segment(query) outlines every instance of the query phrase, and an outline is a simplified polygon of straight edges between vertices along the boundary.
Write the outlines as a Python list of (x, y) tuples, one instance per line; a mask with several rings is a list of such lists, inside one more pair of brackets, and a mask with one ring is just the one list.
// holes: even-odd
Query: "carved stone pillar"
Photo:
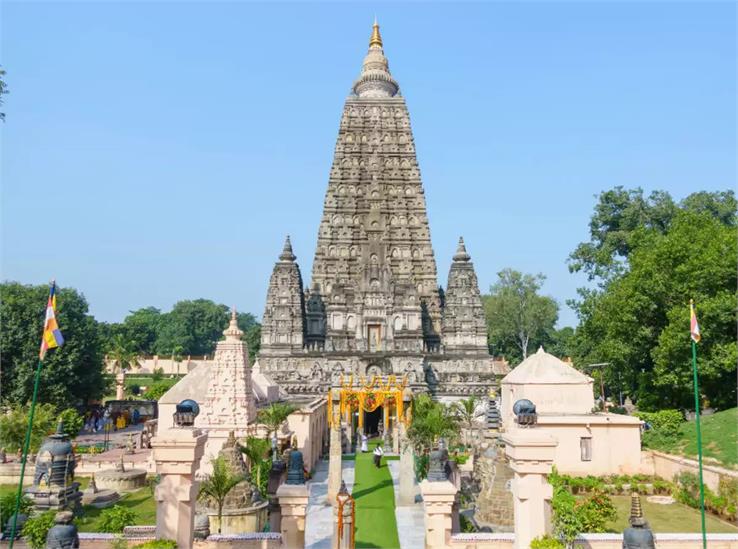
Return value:
[(398, 506), (405, 506), (414, 505), (415, 501), (415, 478), (413, 454), (413, 449), (407, 438), (407, 427), (403, 422), (399, 422), (399, 432), (400, 467), (399, 478)]
[(291, 549), (304, 549), (305, 545), (305, 524), (306, 510), (308, 502), (308, 489), (306, 484), (285, 484), (281, 485), (277, 491), (277, 495), (281, 509), (281, 523), (282, 545)]
[(336, 496), (340, 488), (342, 467), (341, 428), (340, 397), (340, 390), (332, 389), (328, 397), (333, 399), (331, 408), (333, 417), (329, 419), (330, 439), (329, 462), (328, 485), (328, 500), (332, 505), (336, 505)]
[(556, 447), (558, 443), (556, 439), (535, 429), (512, 429), (503, 435), (502, 439), (506, 446), (506, 453), (510, 461), (510, 466), (514, 474), (512, 485), (514, 512), (515, 549), (528, 549), (532, 539), (550, 533), (550, 502), (552, 495), (552, 487), (547, 481), (547, 476), (551, 471)]
[(116, 400), (125, 400), (125, 379), (126, 375), (125, 371), (122, 370), (117, 373), (115, 377), (116, 391)]
[(193, 543), (195, 508), (199, 487), (193, 476), (198, 469), (203, 454), (207, 436), (198, 429), (189, 427), (166, 429), (151, 440), (156, 470), (161, 479), (155, 490), (155, 498), (157, 502), (156, 535), (157, 539), (171, 539), (176, 541), (179, 547), (192, 547)]
[(425, 517), (425, 549), (444, 549), (448, 547), (453, 529), (454, 523), (458, 523), (458, 517), (454, 519), (454, 512), (457, 508), (457, 489), (450, 481), (441, 481), (435, 482), (425, 480), (419, 485), (423, 497)]

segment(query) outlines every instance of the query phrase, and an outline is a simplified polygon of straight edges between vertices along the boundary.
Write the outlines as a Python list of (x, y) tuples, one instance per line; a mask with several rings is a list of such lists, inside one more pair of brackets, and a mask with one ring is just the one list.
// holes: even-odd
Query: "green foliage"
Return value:
[(552, 536), (547, 535), (540, 537), (534, 538), (531, 542), (530, 549), (564, 549), (565, 545), (560, 541)]
[[(206, 355), (212, 353), (218, 340), (222, 339), (222, 333), (228, 324), (228, 307), (205, 299), (179, 301), (169, 313), (163, 313), (155, 307), (147, 307), (131, 312), (122, 323), (104, 325), (104, 334), (105, 348), (109, 352), (117, 346), (116, 341), (121, 340), (127, 350), (139, 355), (151, 355), (170, 356), (181, 360), (189, 355), (193, 356)], [(244, 331), (244, 339), (247, 343), (252, 361), (259, 348), (260, 336), (260, 325), (251, 313), (237, 313), (239, 329)]]
[(205, 476), (200, 485), (199, 499), (216, 506), (219, 522), (219, 528), (218, 533), (221, 533), (222, 521), (222, 511), (225, 500), (232, 489), (240, 482), (245, 479), (242, 475), (233, 473), (228, 466), (223, 456), (219, 456), (211, 461), (213, 470), (211, 474)]
[(177, 545), (176, 541), (170, 540), (160, 539), (155, 540), (151, 540), (147, 542), (137, 546), (138, 549), (177, 549)]
[(460, 513), (459, 517), (460, 529), (462, 533), (473, 533), (477, 531), (472, 522), (464, 515)]
[(133, 367), (138, 365), (137, 358), (138, 354), (134, 348), (136, 345), (135, 341), (128, 340), (121, 334), (116, 334), (113, 339), (108, 350), (108, 358), (114, 360), (114, 367), (116, 371), (123, 372), (131, 370)]
[(22, 531), (22, 535), (28, 545), (33, 549), (44, 549), (46, 545), (46, 539), (49, 529), (54, 525), (55, 511), (47, 511), (45, 512), (28, 518), (23, 527)]
[(678, 410), (668, 409), (666, 410), (660, 410), (656, 412), (635, 412), (635, 416), (649, 424), (652, 430), (659, 435), (666, 437), (676, 437), (679, 433), (680, 427), (684, 420), (682, 413)]
[(572, 343), (573, 353), (579, 364), (608, 362), (612, 365), (605, 372), (605, 381), (612, 393), (620, 389), (638, 401), (639, 409), (648, 411), (663, 408), (693, 408), (691, 351), (689, 341), (689, 299), (694, 297), (703, 335), (698, 354), (703, 404), (721, 408), (733, 406), (736, 400), (736, 366), (738, 355), (735, 334), (738, 248), (735, 237), (736, 203), (733, 192), (692, 194), (678, 205), (666, 193), (658, 192), (645, 199), (640, 188), (633, 191), (617, 188), (601, 195), (590, 225), (591, 241), (580, 245), (570, 257), (570, 270), (581, 270), (600, 283), (597, 289), (579, 289), (580, 301), (573, 303), (581, 322)]
[(542, 274), (534, 275), (526, 274), (510, 269), (505, 269), (498, 273), (498, 280), (490, 289), (490, 294), (483, 297), (488, 327), (488, 338), (493, 354), (504, 355), (513, 362), (524, 359), (532, 349), (547, 342), (555, 332), (554, 326), (558, 317), (558, 305), (552, 297), (538, 295), (545, 278)]
[(159, 381), (155, 381), (146, 391), (143, 395), (145, 399), (150, 400), (158, 400), (172, 387), (177, 383), (178, 379), (162, 379)]
[[(706, 416), (701, 417), (701, 425), (704, 456), (719, 461), (723, 466), (733, 467), (738, 465), (738, 447), (735, 442), (738, 438), (738, 408), (734, 408)], [(691, 420), (680, 424), (678, 435), (674, 437), (663, 438), (656, 434), (644, 433), (643, 442), (647, 447), (673, 454), (678, 454), (696, 458), (697, 451), (695, 421)]]
[[(559, 474), (555, 469), (549, 477), (549, 482), (553, 485), (554, 493), (551, 504), (553, 512), (552, 520), (554, 532), (558, 538), (568, 546), (572, 544), (575, 538), (581, 533), (596, 533), (605, 531), (607, 522), (615, 519), (617, 514), (612, 501), (600, 488), (602, 480), (595, 477), (587, 477), (580, 479)], [(578, 485), (594, 490), (589, 496), (578, 499), (570, 492), (570, 485), (575, 482), (582, 483)]]
[(119, 505), (114, 506), (103, 510), (100, 515), (100, 531), (108, 533), (116, 533), (123, 532), (124, 527), (136, 524), (137, 514), (129, 508)]
[[(0, 495), (0, 525), (3, 528), (14, 513), (15, 509), (17, 493), (14, 491)], [(26, 496), (22, 494), (19, 507), (19, 514), (27, 514), (33, 509), (33, 502)]]
[[(103, 372), (103, 357), (97, 322), (88, 312), (87, 302), (81, 294), (70, 288), (60, 288), (57, 294), (57, 319), (65, 340), (64, 346), (47, 352), (41, 374), (39, 393), (40, 402), (50, 403), (60, 408), (72, 407), (103, 395), (107, 385)], [(0, 370), (2, 374), (0, 397), (3, 404), (22, 404), (31, 400), (39, 347), (49, 289), (46, 285), (33, 286), (8, 282), (0, 284), (0, 318), (2, 322), (0, 333)]]
[(240, 446), (241, 450), (247, 457), (250, 479), (258, 488), (262, 496), (265, 496), (272, 462), (270, 458), (271, 444), (270, 440), (249, 436), (244, 446)]
[[(13, 453), (22, 448), (24, 443), (28, 424), (28, 417), (29, 407), (15, 405), (8, 412), (0, 415), (0, 447), (4, 447), (9, 452)], [(31, 435), (30, 450), (33, 453), (37, 451), (45, 436), (53, 432), (57, 422), (57, 413), (55, 407), (51, 404), (38, 404), (35, 409), (34, 418)]]
[(452, 439), (458, 432), (458, 419), (454, 410), (434, 400), (428, 394), (420, 394), (414, 398), (412, 406), (412, 420), (407, 432), (409, 442), (413, 447), (418, 458), (415, 465), (422, 467), (415, 475), (424, 479), (427, 473), (428, 461), (422, 457), (427, 456), (428, 452), (433, 449), (440, 438)]
[(164, 368), (160, 367), (158, 368), (154, 368), (152, 375), (152, 380), (153, 382), (157, 382), (163, 379), (164, 375), (163, 369)]
[[(59, 413), (59, 418), (63, 420), (64, 428), (64, 432), (72, 439), (76, 438), (84, 424), (84, 418), (73, 408), (68, 408)], [(34, 424), (36, 420), (34, 416)]]
[(272, 403), (267, 407), (262, 409), (257, 412), (257, 422), (260, 423), (268, 428), (270, 432), (275, 432), (279, 430), (287, 419), (288, 416), (298, 409), (294, 406), (286, 403)]

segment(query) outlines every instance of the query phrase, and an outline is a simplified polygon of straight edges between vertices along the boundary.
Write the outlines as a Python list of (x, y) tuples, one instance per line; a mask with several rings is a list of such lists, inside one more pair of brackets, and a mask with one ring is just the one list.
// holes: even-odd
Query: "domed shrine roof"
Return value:
[(541, 346), (538, 351), (528, 357), (503, 378), (502, 384), (590, 384), (593, 380), (574, 368), (569, 364), (546, 352)]

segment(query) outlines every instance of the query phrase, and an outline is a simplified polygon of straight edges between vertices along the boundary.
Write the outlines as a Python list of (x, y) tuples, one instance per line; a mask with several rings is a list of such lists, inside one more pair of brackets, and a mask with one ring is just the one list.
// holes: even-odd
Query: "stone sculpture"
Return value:
[(653, 534), (648, 524), (643, 515), (639, 494), (633, 493), (631, 496), (631, 510), (629, 522), (631, 526), (623, 531), (623, 549), (655, 549), (655, 542)]
[(46, 549), (78, 549), (80, 545), (77, 528), (73, 523), (74, 514), (70, 511), (61, 511), (55, 515), (55, 525), (50, 528), (47, 534), (46, 543)]
[[(34, 504), (37, 510), (57, 509), (55, 510), (69, 509), (76, 512), (81, 509), (80, 504), (82, 494), (79, 490), (80, 483), (74, 481), (74, 474), (76, 463), (74, 452), (69, 437), (65, 434), (63, 421), (59, 420), (55, 433), (47, 437), (39, 448), (35, 468), (33, 485), (25, 491)], [(41, 485), (44, 480), (46, 485)]]
[(286, 484), (291, 485), (298, 485), (305, 484), (304, 464), (302, 452), (298, 450), (294, 449), (290, 452)]

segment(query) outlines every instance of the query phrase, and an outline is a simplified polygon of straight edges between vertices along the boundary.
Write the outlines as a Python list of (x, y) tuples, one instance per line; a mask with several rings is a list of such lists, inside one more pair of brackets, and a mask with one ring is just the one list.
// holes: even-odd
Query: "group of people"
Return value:
[[(373, 451), (373, 461), (376, 468), (381, 468), (381, 460), (384, 453), (383, 448), (381, 444), (377, 444)], [(360, 448), (362, 453), (365, 453), (369, 451), (368, 446), (368, 438), (366, 434), (362, 433), (361, 436), (361, 444)]]
[(103, 409), (97, 409), (87, 412), (85, 419), (84, 430), (88, 433), (94, 433), (102, 431), (109, 425), (108, 429), (115, 431), (124, 429), (131, 424), (137, 424), (140, 419), (140, 413), (138, 409), (133, 409), (132, 411), (126, 410), (112, 413), (108, 407)]

